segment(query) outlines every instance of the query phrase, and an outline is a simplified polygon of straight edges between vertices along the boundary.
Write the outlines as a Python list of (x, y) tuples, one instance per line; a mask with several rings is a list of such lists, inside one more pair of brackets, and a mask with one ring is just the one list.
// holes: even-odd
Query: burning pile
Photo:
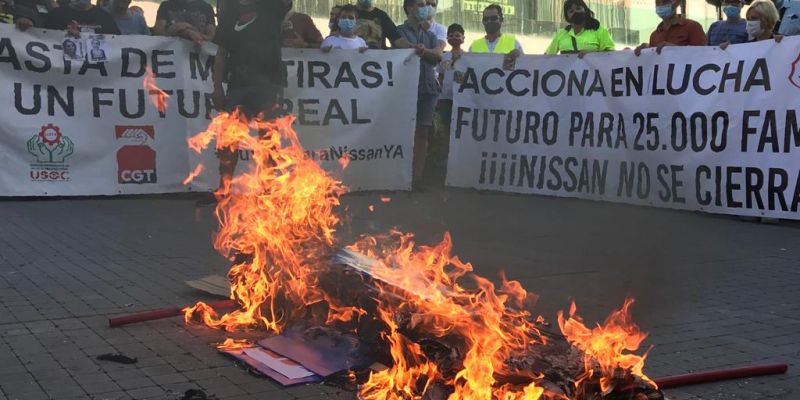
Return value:
[[(215, 139), (217, 147), (241, 146), (253, 151), (251, 169), (227, 183), (217, 194), (219, 202), (216, 212), (221, 226), (215, 242), (216, 249), (231, 259), (231, 297), (238, 302), (240, 309), (221, 315), (203, 302), (185, 310), (186, 321), (200, 320), (207, 325), (231, 331), (259, 326), (276, 333), (300, 321), (357, 333), (365, 342), (373, 343), (391, 368), (363, 376), (358, 389), (360, 399), (579, 399), (612, 398), (640, 399), (660, 398), (654, 384), (642, 373), (645, 357), (633, 354), (645, 337), (631, 320), (629, 312), (630, 298), (601, 325), (587, 328), (572, 307), (568, 316), (558, 315), (559, 328), (566, 339), (546, 332), (543, 317), (534, 317), (529, 311), (535, 300), (518, 282), (503, 279), (499, 285), (474, 273), (472, 266), (451, 254), (452, 242), (448, 233), (437, 246), (417, 246), (411, 234), (394, 231), (380, 237), (364, 237), (347, 249), (370, 259), (368, 274), (341, 270), (328, 261), (338, 245), (334, 232), (339, 220), (334, 211), (345, 188), (306, 156), (292, 127), (293, 117), (269, 121), (248, 121), (236, 113), (218, 115), (206, 131), (189, 140), (190, 147), (199, 152)], [(229, 348), (242, 345), (230, 339), (224, 345)]]

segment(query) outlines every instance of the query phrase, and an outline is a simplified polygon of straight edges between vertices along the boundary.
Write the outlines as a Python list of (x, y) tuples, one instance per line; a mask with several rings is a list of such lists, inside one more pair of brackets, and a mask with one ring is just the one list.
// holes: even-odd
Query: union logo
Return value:
[(59, 128), (52, 124), (47, 124), (41, 128), (40, 132), (32, 137), (27, 142), (27, 149), (30, 154), (36, 157), (37, 163), (46, 164), (63, 164), (66, 158), (73, 154), (74, 150), (74, 144), (70, 138), (62, 134)]

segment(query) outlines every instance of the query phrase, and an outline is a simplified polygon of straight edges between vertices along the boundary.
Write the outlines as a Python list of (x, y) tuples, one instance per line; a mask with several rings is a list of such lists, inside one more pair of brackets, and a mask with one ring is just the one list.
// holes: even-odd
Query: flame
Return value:
[(370, 212), (374, 212), (375, 208), (374, 205), (370, 204), (369, 206), (368, 204), (368, 209)]
[(386, 196), (381, 196), (380, 199), (380, 201), (384, 203), (388, 203), (391, 202), (391, 198)]
[(194, 169), (194, 170), (190, 172), (188, 176), (184, 179), (183, 184), (183, 185), (187, 185), (192, 182), (195, 178), (201, 174), (204, 168), (203, 164), (198, 164)]
[(221, 350), (237, 350), (241, 349), (254, 347), (254, 345), (245, 339), (238, 339), (228, 338), (222, 343), (218, 345), (217, 344), (217, 348)]
[[(242, 147), (253, 151), (250, 171), (234, 178), (219, 190), (216, 214), (221, 226), (214, 243), (217, 250), (235, 262), (227, 275), (231, 281), (231, 298), (239, 303), (241, 309), (219, 316), (208, 306), (200, 303), (184, 312), (187, 322), (199, 317), (206, 325), (231, 331), (259, 324), (272, 332), (280, 332), (289, 314), (303, 311), (306, 305), (325, 301), (326, 295), (317, 288), (317, 266), (322, 265), (334, 241), (334, 228), (339, 221), (332, 209), (339, 204), (338, 198), (345, 190), (343, 185), (330, 177), (314, 162), (305, 155), (291, 126), (294, 118), (288, 117), (272, 121), (246, 120), (237, 112), (220, 114), (210, 124), (208, 130), (189, 139), (189, 147), (200, 153), (215, 138), (217, 148)], [(330, 301), (333, 314), (352, 316), (358, 314), (352, 308), (338, 308)], [(258, 131), (258, 135), (251, 135), (251, 130)]]
[(647, 354), (640, 356), (629, 352), (637, 350), (647, 335), (639, 330), (638, 326), (633, 322), (629, 309), (634, 302), (633, 298), (628, 297), (621, 308), (612, 312), (606, 319), (603, 324), (590, 329), (584, 325), (583, 320), (575, 314), (577, 308), (574, 302), (571, 303), (568, 319), (564, 319), (563, 311), (558, 313), (558, 323), (561, 331), (571, 344), (584, 352), (584, 369), (583, 373), (576, 382), (578, 386), (583, 380), (591, 378), (599, 373), (601, 390), (606, 393), (613, 389), (613, 380), (620, 375), (620, 370), (628, 371), (654, 387), (655, 383), (643, 373), (643, 368)]
[[(537, 299), (518, 282), (501, 277), (499, 285), (474, 273), (472, 265), (452, 255), (452, 240), (449, 232), (434, 246), (416, 245), (413, 234), (393, 230), (382, 236), (365, 236), (348, 247), (377, 261), (369, 269), (370, 283), (379, 293), (373, 297), (378, 309), (370, 316), (384, 325), (381, 335), (393, 363), (389, 369), (373, 372), (359, 390), (359, 397), (364, 400), (423, 399), (428, 391), (445, 389), (449, 400), (533, 400), (563, 396), (545, 392), (542, 373), (517, 367), (510, 361), (535, 352), (549, 343), (536, 327), (546, 322), (527, 311)], [(292, 127), (293, 116), (270, 121), (248, 120), (237, 112), (218, 114), (207, 130), (188, 140), (189, 147), (200, 153), (216, 140), (216, 148), (244, 148), (253, 151), (249, 170), (223, 184), (217, 195), (219, 200), (216, 213), (220, 226), (213, 245), (233, 263), (228, 275), (231, 282), (231, 297), (240, 307), (222, 316), (202, 302), (183, 310), (187, 324), (200, 320), (206, 325), (231, 331), (258, 326), (279, 334), (287, 323), (305, 317), (310, 305), (327, 304), (326, 324), (357, 320), (368, 314), (361, 308), (339, 304), (320, 287), (319, 277), (326, 271), (330, 254), (335, 245), (335, 230), (340, 220), (333, 212), (346, 188), (328, 175), (304, 152)], [(632, 322), (628, 309), (633, 300), (627, 299), (623, 308), (612, 313), (603, 325), (586, 329), (572, 304), (568, 320), (559, 313), (559, 326), (572, 345), (583, 353), (583, 370), (577, 381), (598, 380), (604, 391), (611, 387), (620, 368), (651, 382), (642, 372), (645, 356), (626, 353), (637, 349), (646, 336)], [(435, 355), (414, 340), (415, 336), (454, 342), (452, 362), (441, 365)], [(246, 344), (229, 338), (221, 346), (235, 348)], [(392, 199), (380, 197), (385, 204)]]
[(146, 89), (150, 96), (151, 101), (161, 114), (165, 114), (167, 107), (167, 101), (170, 97), (170, 95), (156, 85), (152, 70), (147, 66), (143, 82), (144, 89)]
[[(517, 282), (508, 282), (499, 289), (490, 281), (472, 273), (472, 266), (451, 255), (452, 243), (450, 235), (446, 233), (442, 242), (433, 247), (415, 246), (412, 235), (395, 231), (385, 238), (367, 237), (350, 247), (380, 261), (369, 273), (383, 284), (379, 307), (381, 318), (390, 330), (386, 337), (395, 366), (389, 370), (371, 375), (369, 381), (362, 386), (359, 394), (362, 399), (368, 400), (409, 398), (410, 393), (422, 394), (433, 379), (446, 382), (455, 389), (448, 399), (539, 399), (544, 391), (533, 380), (522, 386), (502, 385), (497, 382), (496, 375), (508, 372), (507, 361), (510, 356), (530, 351), (542, 342), (539, 331), (534, 327), (528, 312), (515, 307), (523, 303), (527, 294)], [(398, 336), (396, 323), (392, 318), (398, 315), (408, 315), (410, 321), (406, 328), (437, 337), (455, 336), (463, 338), (466, 349), (462, 367), (446, 375), (435, 367), (418, 346)], [(398, 304), (394, 299), (402, 299)]]
[(348, 155), (344, 154), (338, 160), (338, 162), (342, 170), (345, 170), (349, 165), (351, 161), (350, 157)]

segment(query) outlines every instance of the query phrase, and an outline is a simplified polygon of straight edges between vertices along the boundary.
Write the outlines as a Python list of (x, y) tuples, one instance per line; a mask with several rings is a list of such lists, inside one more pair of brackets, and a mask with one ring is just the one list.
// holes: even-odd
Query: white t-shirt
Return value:
[(333, 49), (355, 50), (368, 47), (364, 39), (357, 36), (350, 38), (340, 36), (336, 36), (332, 35), (325, 38), (321, 45), (322, 48), (329, 47)]
[(435, 34), (438, 41), (446, 42), (447, 40), (447, 29), (444, 25), (434, 21), (429, 30)]

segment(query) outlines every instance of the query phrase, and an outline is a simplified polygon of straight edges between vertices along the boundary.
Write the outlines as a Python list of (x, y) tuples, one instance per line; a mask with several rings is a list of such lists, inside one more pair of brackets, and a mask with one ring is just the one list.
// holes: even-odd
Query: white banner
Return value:
[[(211, 43), (198, 47), (186, 41), (160, 37), (126, 36), (87, 37), (67, 44), (63, 32), (34, 29), (19, 33), (12, 25), (0, 24), (0, 133), (0, 196), (101, 195), (204, 191), (217, 188), (217, 161), (212, 149), (199, 158), (187, 149), (186, 139), (205, 129), (214, 113), (211, 106), (211, 68), (216, 48)], [(324, 167), (339, 171), (338, 159), (344, 153), (352, 160), (345, 172), (336, 172), (352, 190), (400, 190), (410, 188), (417, 83), (419, 71), (418, 60), (411, 51), (331, 52), (286, 50), (284, 58), (289, 70), (287, 103), (298, 117), (296, 125), (302, 143)], [(159, 111), (155, 89), (145, 88), (143, 82), (151, 70), (155, 85), (170, 96), (163, 101), (167, 109)], [(206, 164), (205, 172), (187, 187), (182, 182), (200, 159)], [(247, 167), (248, 152), (241, 151), (238, 172)]]
[(725, 51), (712, 47), (665, 48), (660, 56), (650, 49), (635, 57), (631, 51), (590, 54), (581, 59), (576, 56), (526, 56), (519, 59), (513, 72), (501, 69), (501, 57), (471, 54), (458, 61), (455, 68), (464, 72), (464, 80), (454, 99), (447, 184), (452, 186), (578, 198), (741, 215), (800, 219), (800, 50), (800, 38), (788, 37), (782, 43), (766, 42), (731, 46)]

